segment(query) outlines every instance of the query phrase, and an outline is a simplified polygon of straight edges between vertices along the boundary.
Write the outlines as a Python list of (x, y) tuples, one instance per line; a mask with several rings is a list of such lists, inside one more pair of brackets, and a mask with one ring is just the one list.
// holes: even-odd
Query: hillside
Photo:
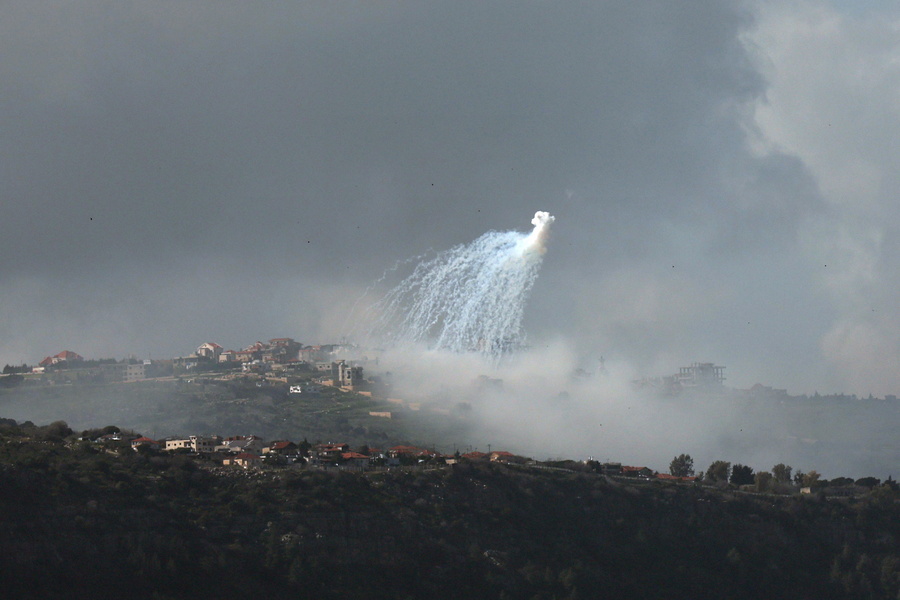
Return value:
[(863, 498), (838, 501), (814, 497), (751, 495), (678, 484), (622, 484), (594, 474), (473, 462), (430, 470), (395, 470), (366, 474), (283, 469), (252, 471), (211, 467), (188, 457), (126, 452), (119, 456), (73, 440), (63, 423), (44, 427), (1, 425), (0, 462), (0, 576), (6, 597), (106, 597), (112, 589), (136, 598), (236, 597), (248, 594), (274, 598), (896, 598), (900, 588), (900, 506), (897, 492), (882, 485)]
[[(0, 416), (39, 423), (63, 420), (78, 430), (112, 423), (156, 437), (217, 434), (225, 435), (252, 434), (268, 439), (340, 441), (356, 446), (367, 444), (374, 447), (385, 447), (410, 442), (429, 446), (434, 443), (468, 443), (462, 414), (457, 413), (439, 416), (406, 408), (396, 404), (327, 386), (314, 393), (289, 394), (287, 385), (257, 384), (256, 380), (217, 381), (197, 378), (193, 380), (152, 381), (112, 384), (47, 386), (43, 385), (25, 385), (10, 389), (0, 389)], [(392, 418), (370, 416), (370, 412), (391, 412)]]

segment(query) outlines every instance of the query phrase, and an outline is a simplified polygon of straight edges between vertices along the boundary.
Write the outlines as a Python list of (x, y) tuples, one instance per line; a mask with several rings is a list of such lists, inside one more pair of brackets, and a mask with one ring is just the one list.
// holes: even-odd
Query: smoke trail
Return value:
[(532, 221), (534, 228), (529, 234), (514, 231), (486, 233), (471, 243), (454, 247), (418, 264), (412, 273), (373, 307), (378, 317), (370, 333), (371, 339), (389, 346), (406, 343), (425, 343), (429, 348), (454, 352), (478, 352), (498, 359), (522, 344), (521, 322), (525, 304), (538, 274), (545, 249), (546, 232), (555, 217), (539, 210)]

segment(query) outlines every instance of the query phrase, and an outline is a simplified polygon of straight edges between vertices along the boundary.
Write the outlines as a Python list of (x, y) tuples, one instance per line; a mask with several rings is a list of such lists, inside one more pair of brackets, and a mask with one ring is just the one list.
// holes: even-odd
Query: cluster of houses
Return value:
[(230, 370), (239, 368), (245, 373), (253, 373), (268, 377), (275, 371), (289, 372), (293, 369), (320, 372), (323, 380), (330, 379), (332, 385), (356, 391), (367, 389), (362, 366), (343, 360), (337, 360), (337, 356), (353, 351), (356, 347), (334, 344), (305, 346), (291, 338), (272, 338), (267, 342), (258, 341), (241, 350), (227, 350), (215, 342), (205, 342), (189, 355), (166, 360), (95, 360), (87, 361), (78, 353), (68, 350), (46, 357), (36, 366), (27, 370), (34, 373), (62, 376), (64, 383), (80, 381), (105, 382), (128, 382), (192, 371), (199, 367)]
[(354, 452), (347, 443), (326, 443), (310, 444), (305, 441), (298, 443), (288, 440), (278, 440), (267, 442), (255, 435), (226, 437), (216, 436), (192, 436), (159, 440), (123, 432), (115, 432), (102, 435), (89, 441), (119, 449), (130, 447), (134, 451), (161, 451), (194, 455), (228, 466), (254, 468), (266, 465), (297, 465), (360, 471), (378, 467), (387, 467), (427, 463), (438, 464), (453, 464), (460, 459), (489, 461), (503, 463), (526, 463), (529, 459), (505, 451), (456, 453), (451, 455), (442, 454), (434, 450), (405, 445), (396, 446), (383, 451), (363, 446)]
[[(305, 441), (298, 443), (288, 440), (266, 441), (255, 435), (225, 437), (217, 436), (192, 436), (159, 440), (122, 432), (107, 433), (91, 441), (103, 445), (114, 445), (119, 449), (129, 447), (135, 451), (150, 450), (182, 453), (200, 457), (221, 465), (249, 469), (281, 465), (361, 471), (390, 467), (436, 464), (452, 465), (461, 460), (491, 462), (505, 464), (534, 464), (531, 459), (505, 451), (480, 452), (476, 450), (464, 453), (443, 454), (434, 450), (408, 445), (397, 445), (384, 451), (364, 446), (353, 451), (347, 443), (323, 443), (311, 444)], [(601, 465), (599, 471), (606, 476), (650, 480), (654, 479), (690, 482), (696, 477), (679, 477), (654, 471), (647, 467), (629, 466), (608, 462)]]
[(332, 344), (305, 346), (291, 338), (274, 338), (266, 342), (258, 341), (241, 350), (226, 350), (215, 342), (204, 342), (190, 356), (176, 358), (177, 363), (189, 368), (193, 365), (201, 363), (249, 364), (256, 363), (275, 365), (284, 365), (294, 363), (305, 363), (313, 365), (320, 363), (330, 363), (332, 358), (344, 350), (345, 346)]
[(334, 344), (309, 346), (305, 347), (291, 338), (275, 338), (266, 343), (259, 341), (241, 350), (224, 350), (220, 345), (213, 342), (202, 343), (190, 356), (175, 358), (174, 365), (187, 371), (196, 368), (202, 364), (214, 364), (224, 366), (240, 366), (243, 372), (265, 374), (271, 371), (287, 371), (294, 367), (298, 367), (319, 372), (326, 378), (330, 375), (330, 384), (341, 388), (358, 391), (366, 387), (362, 366), (353, 365), (343, 359), (337, 360), (336, 356), (347, 351), (348, 347)]
[[(216, 342), (205, 342), (189, 355), (173, 359), (174, 364), (188, 369), (202, 363), (246, 364), (257, 363), (272, 365), (288, 365), (294, 363), (306, 363), (310, 365), (325, 364), (329, 365), (334, 357), (348, 350), (349, 346), (333, 344), (305, 346), (291, 338), (272, 338), (267, 342), (258, 341), (241, 350), (226, 350)], [(79, 368), (87, 362), (82, 356), (70, 350), (65, 350), (54, 355), (45, 357), (33, 370), (37, 373), (47, 369)]]

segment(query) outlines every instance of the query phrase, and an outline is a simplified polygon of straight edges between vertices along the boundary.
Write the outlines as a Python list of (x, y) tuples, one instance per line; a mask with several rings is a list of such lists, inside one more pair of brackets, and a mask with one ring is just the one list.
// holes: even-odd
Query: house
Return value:
[(301, 348), (298, 352), (298, 358), (304, 362), (311, 363), (322, 362), (323, 358), (324, 358), (318, 346), (310, 346), (305, 348)]
[(461, 457), (470, 460), (484, 460), (489, 459), (489, 455), (486, 453), (478, 451), (473, 451), (461, 455)]
[(198, 357), (214, 362), (218, 362), (220, 356), (224, 349), (218, 344), (211, 342), (207, 342), (200, 345), (197, 349), (195, 353)]
[(253, 350), (241, 350), (234, 352), (234, 360), (238, 362), (249, 363), (255, 360), (259, 360), (262, 354)]
[(602, 464), (600, 468), (603, 475), (615, 476), (622, 474), (622, 467), (621, 463), (615, 462), (607, 462)]
[(257, 453), (261, 453), (265, 445), (262, 439), (253, 435), (248, 436), (232, 436), (224, 439), (216, 449), (234, 453), (250, 452)]
[(71, 351), (65, 350), (53, 356), (45, 357), (39, 364), (39, 366), (44, 367), (59, 365), (64, 366), (73, 366), (73, 364), (84, 362), (83, 356)]
[(261, 464), (261, 457), (255, 454), (244, 452), (223, 460), (223, 465), (227, 466), (231, 465), (246, 468), (244, 469), (258, 466)]
[(359, 366), (352, 366), (343, 360), (331, 362), (331, 372), (333, 385), (339, 387), (352, 389), (356, 389), (364, 385), (363, 368)]
[(131, 446), (133, 450), (137, 451), (141, 447), (146, 447), (153, 450), (158, 450), (160, 447), (160, 443), (145, 436), (141, 436), (131, 441)]
[(125, 382), (138, 381), (144, 379), (146, 374), (146, 365), (143, 363), (137, 363), (133, 364), (127, 363), (115, 363), (111, 364), (104, 364), (100, 366), (100, 370), (106, 382)]
[(254, 359), (253, 361), (247, 362), (242, 362), (242, 372), (247, 373), (252, 373), (263, 374), (271, 370), (271, 365), (260, 360)]
[(646, 467), (626, 466), (622, 466), (621, 474), (624, 476), (645, 479), (651, 478), (654, 474), (652, 470)]
[(268, 349), (268, 345), (258, 341), (253, 344), (245, 348), (244, 350), (253, 352), (260, 353), (267, 349)]
[(725, 366), (718, 366), (713, 363), (693, 363), (688, 367), (681, 367), (678, 374), (675, 376), (678, 383), (682, 388), (705, 389), (717, 389), (722, 387), (725, 379), (724, 372)]
[(387, 453), (390, 458), (398, 458), (402, 456), (410, 456), (417, 457), (429, 454), (429, 451), (417, 447), (411, 446), (400, 445), (388, 449)]
[(129, 441), (133, 438), (138, 436), (130, 435), (120, 432), (114, 432), (103, 435), (99, 437), (95, 440), (96, 443), (105, 444), (122, 441)]
[(165, 440), (165, 445), (164, 449), (167, 451), (172, 451), (186, 448), (195, 453), (211, 453), (216, 451), (222, 442), (222, 438), (218, 436), (199, 436), (193, 435), (186, 438)]
[(287, 349), (283, 347), (271, 347), (261, 352), (261, 361), (269, 363), (285, 363), (288, 359)]
[(169, 451), (173, 451), (181, 449), (185, 449), (192, 450), (192, 440), (188, 439), (168, 439), (163, 441), (165, 442), (164, 450)]
[(190, 436), (191, 446), (192, 450), (197, 453), (210, 453), (215, 452), (222, 442), (222, 438), (218, 436), (200, 437), (202, 436)]
[(294, 455), (298, 453), (299, 450), (298, 445), (290, 441), (276, 441), (269, 444), (271, 445), (262, 449), (262, 454)]
[(274, 338), (269, 341), (269, 347), (272, 354), (273, 358), (277, 358), (277, 362), (284, 363), (297, 360), (299, 356), (299, 351), (303, 345), (290, 338)]
[(336, 460), (340, 459), (343, 453), (349, 452), (349, 445), (345, 443), (343, 444), (317, 444), (314, 448), (314, 453), (317, 458), (324, 460)]
[(529, 460), (525, 457), (519, 456), (506, 451), (495, 451), (490, 453), (490, 461), (511, 464), (523, 464)]
[[(333, 345), (317, 345), (301, 348), (298, 352), (298, 359), (310, 363), (326, 362), (333, 353), (335, 346)], [(330, 362), (325, 364), (330, 365)]]
[(344, 467), (351, 470), (365, 470), (369, 465), (370, 461), (370, 457), (356, 452), (346, 452), (341, 454), (341, 458), (343, 462)]

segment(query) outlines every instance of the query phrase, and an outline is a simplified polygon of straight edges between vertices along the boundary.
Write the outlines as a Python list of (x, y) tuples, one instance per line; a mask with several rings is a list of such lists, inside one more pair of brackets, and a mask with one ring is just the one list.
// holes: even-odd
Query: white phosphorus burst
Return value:
[(497, 359), (523, 343), (521, 324), (525, 304), (541, 267), (547, 229), (555, 218), (546, 212), (538, 211), (532, 221), (534, 228), (529, 234), (514, 231), (486, 233), (471, 243), (454, 247), (418, 264), (411, 274), (374, 306), (378, 319), (372, 332), (373, 337), (389, 345), (408, 343), (423, 343), (432, 349), (456, 352), (478, 352)]

